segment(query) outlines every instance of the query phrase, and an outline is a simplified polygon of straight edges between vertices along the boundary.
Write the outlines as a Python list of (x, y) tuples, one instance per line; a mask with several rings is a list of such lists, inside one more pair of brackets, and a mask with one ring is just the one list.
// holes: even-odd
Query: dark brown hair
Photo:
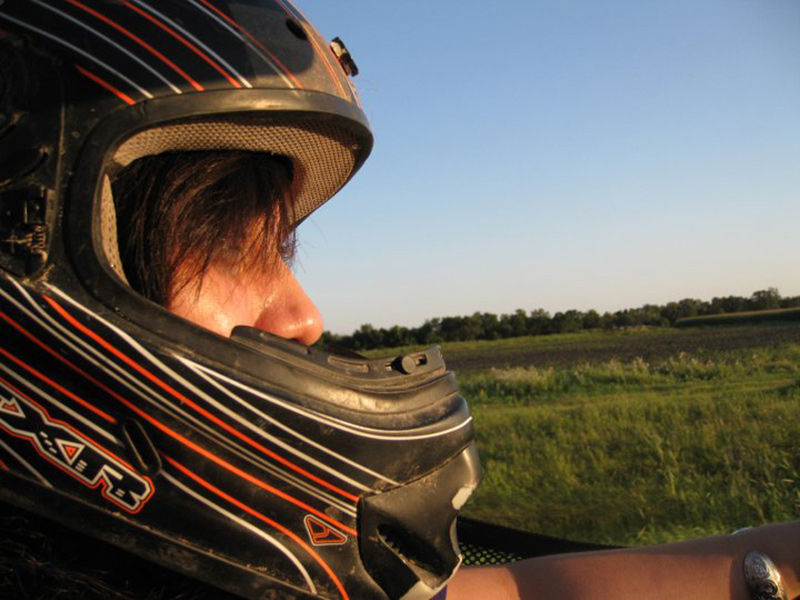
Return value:
[(124, 272), (133, 288), (151, 300), (164, 305), (184, 287), (197, 284), (212, 262), (223, 261), (231, 268), (244, 272), (254, 269), (273, 271), (281, 260), (289, 260), (294, 256), (293, 203), (290, 192), (291, 164), (281, 157), (237, 151), (167, 153), (138, 159), (121, 171), (112, 184), (117, 213), (120, 253)]

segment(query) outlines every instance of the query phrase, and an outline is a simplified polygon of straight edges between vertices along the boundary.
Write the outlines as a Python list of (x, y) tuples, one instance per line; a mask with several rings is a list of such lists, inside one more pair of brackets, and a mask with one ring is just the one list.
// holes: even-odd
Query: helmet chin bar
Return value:
[[(462, 562), (456, 537), (456, 518), (461, 505), (477, 486), (481, 475), (474, 443), (440, 470), (406, 486), (365, 499), (359, 512), (360, 552), (369, 575), (380, 585), (380, 590), (362, 590), (352, 598), (382, 597), (421, 600), (430, 598), (445, 586)], [(0, 471), (0, 499), (37, 514), (56, 520), (81, 531), (214, 586), (248, 598), (262, 598), (279, 590), (288, 597), (307, 598), (325, 597), (301, 588), (291, 586), (252, 565), (244, 565), (219, 555), (220, 547), (204, 547), (193, 545), (186, 538), (171, 537), (156, 529), (145, 527), (137, 520), (104, 510), (56, 490), (44, 488), (27, 478)], [(458, 492), (448, 500), (447, 494), (458, 486)], [(439, 522), (450, 523), (446, 530), (439, 528)]]
[(227, 339), (207, 333), (219, 346), (198, 344), (202, 352), (175, 345), (150, 332), (138, 330), (107, 309), (90, 310), (55, 283), (28, 284), (0, 274), (0, 296), (4, 301), (0, 371), (0, 438), (4, 465), (2, 498), (96, 536), (167, 566), (247, 597), (261, 597), (266, 589), (280, 589), (299, 597), (426, 598), (442, 587), (461, 563), (454, 525), (458, 511), (481, 478), (469, 412), (436, 348), (399, 357), (366, 359), (328, 354), (249, 328), (239, 328)]
[[(456, 536), (456, 516), (481, 479), (477, 452), (473, 443), (440, 469), (406, 485), (384, 493), (368, 497), (362, 501), (359, 514), (361, 556), (370, 574), (390, 596), (411, 600), (429, 598), (444, 586), (450, 578), (442, 573), (453, 573), (462, 561)], [(441, 523), (449, 523), (447, 530), (441, 527)]]

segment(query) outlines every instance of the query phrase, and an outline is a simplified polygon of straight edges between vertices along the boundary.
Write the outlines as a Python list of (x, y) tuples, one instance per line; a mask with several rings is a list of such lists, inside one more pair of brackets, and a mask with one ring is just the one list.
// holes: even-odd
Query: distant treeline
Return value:
[(422, 345), (455, 341), (492, 340), (525, 336), (576, 332), (593, 329), (611, 330), (641, 326), (674, 326), (679, 319), (699, 316), (800, 307), (800, 296), (783, 298), (775, 287), (754, 292), (750, 297), (729, 296), (712, 298), (711, 302), (689, 298), (659, 306), (648, 304), (641, 307), (601, 313), (595, 310), (584, 311), (572, 310), (551, 314), (541, 308), (528, 312), (521, 308), (510, 314), (475, 313), (470, 316), (454, 316), (428, 319), (420, 327), (410, 328), (396, 325), (390, 328), (376, 328), (366, 323), (350, 335), (340, 335), (325, 331), (320, 342), (325, 345), (333, 344), (356, 351), (410, 345)]

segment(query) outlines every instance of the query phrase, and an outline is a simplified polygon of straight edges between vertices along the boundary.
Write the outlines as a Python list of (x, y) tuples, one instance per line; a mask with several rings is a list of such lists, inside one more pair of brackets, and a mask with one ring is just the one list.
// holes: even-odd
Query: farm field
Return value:
[(800, 518), (800, 323), (770, 324), (678, 330), (661, 329), (608, 333), (599, 332), (484, 342), (465, 342), (442, 345), (446, 360), (458, 372), (463, 394), (471, 403), (485, 479), (465, 510), (470, 516), (545, 534), (604, 543), (632, 545), (657, 543), (697, 536), (726, 533), (743, 526)]
[(457, 342), (442, 345), (447, 365), (458, 374), (496, 368), (523, 366), (546, 366), (563, 367), (583, 363), (601, 363), (613, 359), (628, 361), (641, 358), (647, 361), (664, 359), (682, 352), (702, 357), (725, 351), (774, 346), (787, 343), (800, 344), (800, 323), (768, 323), (757, 325), (681, 329), (667, 328), (638, 329), (608, 332), (598, 331), (546, 336), (516, 338), (485, 342)]
[(681, 327), (723, 325), (731, 325), (772, 321), (800, 321), (800, 308), (787, 308), (783, 309), (766, 310), (716, 314), (678, 319), (676, 326)]

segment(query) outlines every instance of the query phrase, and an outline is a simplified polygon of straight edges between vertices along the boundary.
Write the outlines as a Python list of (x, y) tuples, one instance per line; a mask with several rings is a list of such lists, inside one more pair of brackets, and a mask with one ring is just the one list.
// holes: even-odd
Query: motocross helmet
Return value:
[(379, 360), (321, 351), (244, 326), (224, 338), (180, 318), (131, 290), (120, 264), (111, 176), (133, 160), (165, 152), (230, 149), (279, 155), (290, 161), (297, 223), (331, 197), (355, 174), (370, 152), (373, 137), (349, 77), (358, 70), (340, 39), (329, 47), (289, 0), (6, 0), (0, 4), (0, 498), (88, 533), (146, 558), (245, 597), (428, 598), (444, 586), (461, 562), (454, 519), (480, 478), (469, 411), (437, 348)]

